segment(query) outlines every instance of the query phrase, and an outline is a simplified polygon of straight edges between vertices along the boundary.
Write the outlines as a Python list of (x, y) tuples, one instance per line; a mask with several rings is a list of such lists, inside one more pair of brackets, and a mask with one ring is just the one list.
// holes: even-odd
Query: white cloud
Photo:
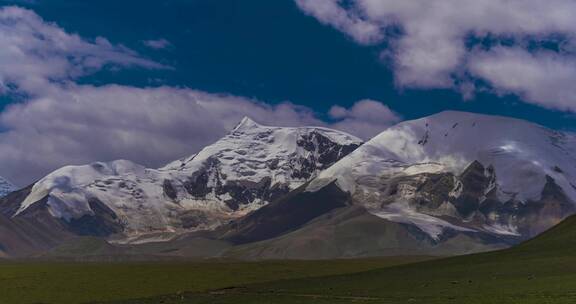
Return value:
[(338, 108), (341, 114), (333, 125), (320, 120), (310, 108), (289, 103), (273, 105), (245, 98), (220, 94), (210, 94), (190, 89), (169, 87), (141, 88), (116, 85), (95, 86), (76, 84), (73, 79), (110, 66), (135, 66), (143, 68), (166, 68), (140, 56), (133, 51), (100, 38), (90, 41), (76, 35), (67, 33), (56, 25), (44, 21), (32, 11), (13, 7), (0, 8), (0, 81), (3, 89), (0, 93), (25, 93), (28, 97), (25, 101), (8, 106), (0, 115), (0, 146), (0, 174), (21, 185), (30, 183), (60, 166), (71, 164), (82, 164), (99, 160), (129, 159), (153, 167), (193, 153), (222, 136), (246, 115), (263, 124), (286, 126), (312, 125), (337, 127), (351, 132), (357, 131), (362, 135), (375, 133), (396, 117), (385, 105), (371, 101), (362, 101), (350, 109)]
[(0, 92), (5, 93), (15, 86), (21, 90), (31, 93), (39, 93), (50, 88), (50, 82), (63, 81), (82, 76), (110, 65), (123, 66), (139, 66), (147, 68), (165, 68), (161, 65), (142, 58), (132, 51), (120, 45), (114, 45), (104, 38), (99, 37), (91, 41), (83, 39), (77, 35), (67, 33), (55, 25), (44, 21), (32, 11), (16, 7), (2, 7), (0, 11), (0, 64)]
[(150, 40), (146, 40), (142, 42), (144, 45), (150, 48), (155, 49), (165, 49), (173, 45), (172, 44), (172, 43), (165, 39), (161, 38), (161, 39)]
[[(576, 0), (552, 0), (548, 1), (534, 0), (393, 0), (294, 0), (305, 13), (316, 17), (322, 23), (333, 26), (362, 43), (368, 41), (374, 45), (390, 39), (392, 49), (385, 50), (384, 54), (391, 54), (398, 86), (417, 88), (449, 88), (460, 89), (463, 82), (469, 98), (470, 91), (469, 78), (481, 78), (489, 81), (495, 90), (520, 94), (529, 102), (553, 108), (574, 110), (572, 106), (576, 101), (572, 94), (573, 68), (576, 58), (570, 45), (574, 45), (576, 37)], [(543, 41), (555, 34), (567, 37), (561, 50), (551, 57), (549, 50), (531, 49), (532, 60), (526, 62), (528, 49), (523, 42), (527, 40)], [(486, 46), (482, 52), (479, 48), (469, 48), (466, 44), (471, 35), (477, 38), (506, 37), (518, 42), (508, 47), (507, 55), (503, 56), (502, 45)], [(507, 77), (499, 76), (477, 67), (479, 62), (499, 62), (498, 72)], [(548, 87), (535, 80), (545, 78), (550, 73), (559, 73), (551, 77), (558, 81), (553, 87), (559, 92), (552, 93)], [(532, 80), (517, 74), (519, 59), (529, 64)], [(401, 35), (393, 38), (386, 38), (385, 32), (393, 27), (401, 29)], [(524, 78), (513, 83), (508, 77)], [(370, 31), (358, 30), (358, 23)], [(569, 63), (561, 68), (560, 63)], [(514, 53), (521, 58), (513, 58)]]
[(304, 124), (323, 125), (310, 112), (289, 104), (272, 106), (235, 96), (213, 95), (191, 90), (167, 87), (151, 88), (140, 88), (112, 85), (102, 87), (70, 85), (64, 88), (54, 89), (55, 94), (34, 99), (22, 104), (12, 105), (0, 115), (0, 124), (9, 131), (0, 134), (0, 166), (2, 174), (17, 183), (24, 184), (38, 178), (54, 169), (67, 164), (79, 164), (100, 160), (128, 159), (154, 167), (175, 159), (192, 154), (225, 134), (245, 115), (249, 115), (257, 121), (279, 125), (300, 125)]
[(383, 35), (378, 26), (362, 19), (360, 16), (348, 11), (339, 5), (339, 1), (331, 0), (296, 0), (297, 5), (305, 12), (321, 21), (323, 23), (331, 26), (348, 34), (358, 42), (364, 44), (370, 44), (375, 43), (382, 39)]
[(535, 54), (519, 49), (511, 49), (499, 47), (470, 59), (470, 70), (475, 74), (492, 83), (504, 93), (509, 92), (516, 92), (526, 100), (533, 103), (568, 111), (576, 112), (576, 61), (553, 52), (542, 52)]
[(379, 102), (372, 100), (361, 100), (354, 104), (351, 108), (347, 109), (340, 106), (333, 106), (328, 113), (334, 119), (338, 121), (331, 126), (337, 129), (343, 130), (363, 138), (368, 139), (378, 134), (393, 124), (398, 123), (401, 119), (399, 115), (395, 113), (387, 106)]

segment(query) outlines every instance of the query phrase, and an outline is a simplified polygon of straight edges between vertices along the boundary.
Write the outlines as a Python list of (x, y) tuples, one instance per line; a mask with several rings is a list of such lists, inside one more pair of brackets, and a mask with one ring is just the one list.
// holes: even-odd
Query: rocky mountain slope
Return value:
[[(92, 248), (100, 248), (93, 254), (195, 257), (221, 256), (246, 259), (314, 259), (395, 255), (450, 255), (492, 250), (511, 246), (538, 234), (576, 212), (576, 137), (516, 119), (458, 112), (444, 112), (429, 117), (401, 123), (388, 129), (364, 144), (352, 136), (324, 128), (287, 128), (265, 127), (246, 119), (227, 136), (193, 156), (171, 163), (161, 169), (150, 169), (125, 161), (61, 168), (29, 188), (12, 193), (0, 201), (0, 226), (19, 230), (9, 244), (28, 244), (38, 237), (42, 249), (61, 256), (75, 256), (78, 251), (89, 255)], [(54, 227), (49, 234), (37, 232), (48, 226)], [(90, 236), (95, 238), (78, 240), (77, 236)]]
[(269, 127), (259, 125), (246, 117), (240, 124), (225, 137), (194, 155), (171, 163), (159, 169), (150, 169), (123, 159), (107, 163), (100, 162), (82, 166), (68, 166), (55, 171), (28, 188), (19, 191), (0, 202), (0, 209), (4, 217), (16, 220), (31, 214), (49, 215), (58, 221), (63, 230), (74, 235), (104, 237), (114, 242), (133, 243), (167, 240), (180, 233), (202, 230), (210, 230), (259, 208), (300, 186), (358, 147), (362, 142), (353, 136), (329, 129), (308, 127), (296, 128)]
[(352, 194), (354, 203), (362, 205), (375, 215), (390, 220), (414, 225), (434, 238), (439, 238), (446, 229), (470, 230), (528, 238), (552, 226), (574, 211), (576, 199), (576, 139), (573, 135), (550, 130), (524, 121), (508, 118), (457, 112), (444, 112), (426, 118), (402, 123), (385, 131), (324, 172), (310, 184), (307, 191), (315, 191), (334, 180), (342, 190)]
[[(572, 135), (546, 129), (540, 126), (516, 119), (458, 112), (445, 112), (425, 118), (401, 123), (383, 132), (322, 173), (299, 191), (238, 221), (224, 234), (224, 238), (240, 246), (230, 252), (236, 257), (259, 258), (277, 258), (303, 256), (310, 258), (323, 258), (407, 254), (442, 254), (468, 253), (506, 247), (530, 238), (555, 225), (567, 216), (576, 212), (576, 138)], [(300, 211), (291, 211), (288, 207), (300, 202), (307, 202), (308, 207), (319, 204), (332, 206), (326, 213), (303, 225), (297, 220), (303, 217)], [(285, 222), (285, 218), (291, 218), (289, 228), (273, 224)]]

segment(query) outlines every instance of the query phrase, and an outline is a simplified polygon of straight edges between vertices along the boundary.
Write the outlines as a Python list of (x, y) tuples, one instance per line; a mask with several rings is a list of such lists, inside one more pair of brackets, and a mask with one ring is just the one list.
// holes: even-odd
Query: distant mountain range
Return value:
[(227, 257), (247, 259), (280, 258), (310, 259), (415, 254), (450, 255), (504, 248), (535, 236), (576, 212), (576, 137), (516, 119), (459, 112), (443, 112), (437, 115), (398, 124), (365, 143), (351, 135), (324, 128), (286, 128), (262, 126), (246, 118), (225, 137), (194, 155), (171, 163), (159, 169), (149, 169), (126, 160), (60, 168), (34, 184), (0, 199), (0, 249), (6, 256), (144, 256)]

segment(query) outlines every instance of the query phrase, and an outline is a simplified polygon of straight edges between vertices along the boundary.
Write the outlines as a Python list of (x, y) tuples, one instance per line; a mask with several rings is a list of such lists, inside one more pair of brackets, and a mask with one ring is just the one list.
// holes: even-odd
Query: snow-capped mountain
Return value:
[(416, 226), (435, 240), (440, 240), (445, 232), (479, 232), (503, 236), (530, 237), (552, 226), (576, 210), (576, 139), (574, 135), (551, 130), (525, 121), (509, 118), (451, 111), (416, 120), (404, 122), (386, 130), (322, 173), (308, 186), (307, 191), (316, 191), (335, 180), (341, 190), (351, 193), (354, 204), (363, 206), (373, 214), (390, 221)]
[[(172, 254), (258, 259), (305, 258), (313, 259), (394, 255), (441, 255), (460, 254), (505, 248), (540, 233), (576, 211), (576, 137), (572, 134), (554, 131), (522, 120), (460, 112), (444, 112), (429, 117), (401, 123), (384, 131), (366, 143), (348, 134), (323, 128), (285, 128), (261, 126), (246, 118), (225, 137), (194, 155), (171, 163), (161, 168), (149, 169), (126, 160), (60, 168), (33, 185), (0, 198), (0, 228), (10, 232), (0, 234), (0, 244), (10, 254), (33, 253), (51, 248), (80, 235), (100, 236), (107, 240), (131, 245), (110, 245), (110, 252), (130, 251), (164, 255), (167, 247)], [(168, 241), (163, 244), (139, 244), (156, 240)], [(38, 240), (39, 246), (31, 246), (30, 239)]]
[(16, 187), (7, 180), (0, 176), (0, 197), (2, 197), (6, 195), (11, 192), (16, 190)]
[(278, 197), (302, 185), (331, 165), (357, 148), (362, 142), (356, 137), (334, 130), (313, 127), (291, 128), (262, 126), (245, 117), (236, 128), (223, 138), (194, 155), (171, 163), (159, 169), (150, 169), (123, 159), (107, 163), (100, 162), (82, 166), (70, 166), (59, 169), (34, 184), (22, 201), (18, 202), (16, 207), (6, 209), (11, 217), (15, 218), (37, 209), (32, 207), (41, 205), (54, 217), (60, 219), (73, 231), (81, 235), (122, 235), (124, 240), (138, 241), (138, 237), (145, 235), (211, 229), (263, 206)]

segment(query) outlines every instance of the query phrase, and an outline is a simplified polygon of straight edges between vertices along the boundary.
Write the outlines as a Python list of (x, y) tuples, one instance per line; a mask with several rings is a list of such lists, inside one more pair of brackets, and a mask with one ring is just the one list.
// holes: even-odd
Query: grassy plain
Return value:
[(48, 303), (169, 304), (181, 303), (196, 304), (291, 303), (421, 303), (429, 304), (460, 303), (481, 304), (508, 303), (513, 304), (576, 303), (576, 216), (538, 237), (515, 248), (496, 252), (432, 260), (421, 257), (400, 257), (358, 260), (308, 261), (278, 261), (247, 263), (220, 261), (186, 262), (118, 263), (0, 262), (0, 304), (35, 303)]
[(320, 261), (315, 262), (303, 261), (276, 261), (252, 263), (223, 261), (191, 261), (136, 263), (132, 262), (118, 263), (80, 263), (29, 261), (14, 262), (10, 261), (0, 262), (0, 304), (30, 304), (34, 303), (59, 304), (101, 302), (112, 302), (136, 298), (150, 298), (150, 304), (157, 300), (153, 298), (160, 295), (173, 295), (186, 293), (199, 293), (222, 288), (275, 280), (331, 275), (363, 271), (422, 260), (424, 257), (413, 257), (407, 258), (393, 257), (380, 259)]
[(122, 302), (122, 304), (171, 303), (210, 304), (245, 303), (263, 304), (270, 303), (407, 303), (440, 304), (450, 303), (491, 304), (499, 303), (517, 304), (576, 303), (576, 217), (572, 217), (539, 237), (512, 249), (494, 252), (435, 260), (352, 273), (310, 278), (286, 279), (246, 285), (207, 292), (181, 294)]

